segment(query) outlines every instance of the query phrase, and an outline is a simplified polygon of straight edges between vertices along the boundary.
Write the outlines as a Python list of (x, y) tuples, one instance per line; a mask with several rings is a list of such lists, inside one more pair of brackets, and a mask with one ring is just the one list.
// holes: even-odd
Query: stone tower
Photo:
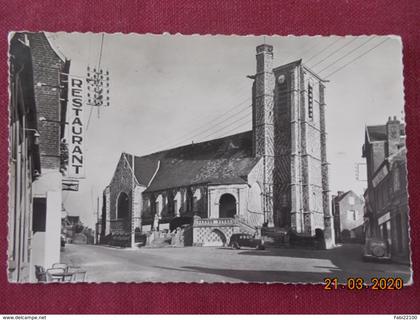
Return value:
[(263, 175), (262, 179), (263, 207), (265, 220), (269, 226), (274, 226), (273, 215), (273, 180), (274, 158), (274, 112), (273, 108), (274, 96), (273, 53), (273, 47), (269, 45), (264, 44), (257, 47), (257, 53), (256, 55), (257, 65), (254, 85), (253, 88), (253, 133), (254, 155), (263, 158)]
[(263, 158), (263, 179), (264, 210), (268, 224), (273, 224), (277, 227), (291, 227), (296, 233), (315, 236), (316, 229), (322, 230), (326, 241), (326, 246), (330, 247), (334, 241), (329, 203), (328, 165), (326, 154), (325, 104), (324, 97), (325, 87), (324, 82), (319, 76), (303, 65), (301, 60), (296, 61), (273, 69), (273, 47), (266, 44), (257, 47), (257, 72), (255, 78), (253, 90), (253, 118), (254, 154)]

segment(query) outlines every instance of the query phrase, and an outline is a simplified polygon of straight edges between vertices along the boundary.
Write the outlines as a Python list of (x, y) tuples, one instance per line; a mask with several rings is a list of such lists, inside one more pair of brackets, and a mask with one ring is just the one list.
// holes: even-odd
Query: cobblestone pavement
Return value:
[(139, 248), (135, 249), (88, 245), (80, 245), (68, 244), (62, 253), (61, 260), (73, 265), (78, 265), (87, 271), (88, 282), (284, 282), (301, 282), (322, 283), (325, 277), (338, 277), (340, 282), (345, 282), (348, 277), (363, 277), (368, 284), (372, 277), (390, 276), (403, 278), (405, 284), (410, 278), (410, 269), (408, 265), (386, 263), (362, 262), (360, 254), (361, 250), (360, 245), (349, 244), (329, 250), (321, 251), (306, 249), (269, 249), (262, 251), (252, 249), (246, 250), (235, 250), (228, 248), (191, 247), (181, 248)]

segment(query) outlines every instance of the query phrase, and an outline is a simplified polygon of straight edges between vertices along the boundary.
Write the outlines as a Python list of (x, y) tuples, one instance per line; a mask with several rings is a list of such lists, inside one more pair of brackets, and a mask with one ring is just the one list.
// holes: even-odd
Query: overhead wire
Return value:
[(320, 64), (332, 56), (346, 47), (352, 43), (356, 40), (357, 40), (357, 37), (355, 37), (355, 38), (351, 40), (342, 46), (337, 49), (333, 51), (325, 57), (316, 63), (310, 66), (311, 70), (312, 69)]
[(388, 40), (390, 39), (388, 38), (385, 39), (368, 50), (361, 54), (357, 56), (353, 59), (326, 76), (326, 78), (327, 78), (335, 74), (343, 69), (356, 61), (364, 56), (378, 47)]
[[(327, 69), (359, 49), (360, 48), (365, 45), (369, 42), (373, 40), (373, 38), (369, 38), (368, 40), (364, 42), (360, 45), (354, 48), (340, 57), (323, 69), (323, 71)], [(359, 38), (354, 38), (327, 55), (327, 56), (323, 58), (312, 66), (313, 67), (320, 64), (325, 61), (330, 57), (347, 47)], [(335, 45), (340, 39), (338, 39), (331, 43), (315, 55), (310, 58), (311, 59)], [(337, 72), (358, 59), (366, 53), (364, 53), (338, 69), (332, 73), (327, 76), (329, 76)], [(216, 125), (189, 138), (188, 140), (193, 140), (200, 137), (200, 136), (216, 126)], [(223, 127), (218, 129), (218, 132), (245, 118), (246, 117), (241, 117), (243, 118), (237, 119), (231, 123), (230, 123)], [(210, 137), (216, 133), (211, 133), (203, 137), (198, 140), (203, 140)], [(369, 52), (376, 48), (379, 44), (366, 51)], [(233, 117), (230, 117), (221, 122), (221, 123), (225, 122)], [(187, 141), (185, 139), (179, 142)], [(223, 114), (218, 117), (224, 116)]]
[(361, 44), (354, 48), (331, 63), (322, 69), (318, 71), (317, 72), (317, 73), (321, 73), (337, 63), (350, 55), (377, 37), (369, 37), (368, 39)]
[(313, 59), (314, 58), (321, 54), (331, 47), (335, 45), (338, 41), (342, 40), (342, 38), (339, 38), (337, 39), (325, 47), (320, 51), (306, 60), (305, 62), (307, 63)]
[[(240, 118), (235, 120), (235, 121), (224, 126), (218, 129), (218, 132), (220, 132), (224, 129), (227, 128), (233, 124), (238, 122), (250, 116), (252, 114), (250, 113), (246, 113), (245, 116), (240, 117)], [(200, 140), (204, 141), (206, 139), (211, 136), (215, 134), (215, 132), (213, 132), (208, 135), (205, 135), (207, 136), (201, 138)], [(202, 134), (194, 136), (197, 138), (201, 136)], [(248, 106), (248, 108), (250, 107), (252, 106)]]
[(250, 105), (245, 108), (244, 108), (239, 112), (224, 119), (224, 120), (213, 125), (213, 123), (209, 123), (210, 127), (205, 130), (200, 131), (197, 133), (193, 135), (189, 135), (188, 137), (183, 139), (179, 139), (176, 143), (173, 143), (164, 147), (165, 149), (170, 148), (172, 148), (176, 146), (190, 141), (194, 141), (206, 139), (209, 135), (210, 136), (214, 134), (214, 132), (211, 132), (203, 138), (200, 138), (202, 135), (218, 127), (217, 130), (218, 132), (222, 131), (227, 127), (241, 120), (250, 115), (250, 113), (248, 113), (241, 117), (233, 120), (228, 123), (224, 126), (219, 127), (220, 125), (221, 124), (231, 119), (232, 119), (245, 111), (249, 111), (247, 110), (251, 107)]
[[(169, 143), (171, 145), (178, 144), (181, 142), (186, 141), (190, 137), (202, 133), (203, 128), (208, 128), (206, 127), (212, 126), (209, 129), (213, 128), (215, 126), (214, 123), (216, 121), (240, 107), (249, 100), (251, 99), (249, 97), (247, 98), (221, 114), (213, 118), (204, 125), (203, 125), (188, 132), (177, 138), (172, 140), (173, 142)], [(244, 107), (246, 108), (242, 108), (238, 111), (240, 113), (250, 107), (248, 106)], [(229, 117), (230, 118), (239, 113), (236, 113), (235, 114)], [(226, 121), (226, 118), (220, 122), (219, 123)], [(168, 143), (164, 143), (166, 144), (164, 145), (168, 145)]]
[[(224, 132), (224, 135), (235, 132), (238, 129), (246, 125), (249, 125), (250, 123), (249, 119), (246, 119), (246, 121), (244, 121), (237, 126), (232, 128), (232, 129), (227, 132)], [(216, 134), (216, 132), (204, 138), (202, 138), (202, 142), (203, 141), (208, 138), (215, 134)], [(219, 133), (224, 131), (219, 131), (218, 134), (221, 134)], [(245, 116), (244, 120), (246, 118)], [(226, 128), (228, 128), (227, 126)]]
[[(220, 128), (217, 129), (217, 132), (213, 132), (201, 138), (202, 135), (224, 123), (251, 107), (252, 105), (242, 109), (237, 113), (226, 118), (221, 121), (214, 124), (214, 121), (218, 120), (242, 105), (246, 101), (250, 99), (248, 98), (239, 104), (214, 118), (204, 126), (205, 130), (201, 130), (203, 126), (184, 135), (174, 144), (172, 144), (174, 147), (179, 144), (186, 141), (196, 141), (194, 140), (204, 141), (208, 138), (222, 132), (236, 124), (240, 123), (229, 130), (228, 133), (236, 130), (249, 123), (249, 121), (243, 122), (251, 114), (247, 113), (246, 115), (228, 123)], [(317, 73), (324, 71), (333, 66), (359, 49), (374, 39), (376, 37), (370, 37), (370, 38), (341, 56), (333, 62), (329, 64)], [(320, 64), (337, 53), (350, 45), (359, 38), (355, 38), (336, 49), (311, 66), (314, 67)], [(338, 72), (382, 44), (389, 39), (386, 39), (337, 69), (326, 76), (328, 77)], [(327, 50), (336, 44), (336, 43), (343, 38), (339, 38), (331, 43), (307, 60), (309, 61)]]

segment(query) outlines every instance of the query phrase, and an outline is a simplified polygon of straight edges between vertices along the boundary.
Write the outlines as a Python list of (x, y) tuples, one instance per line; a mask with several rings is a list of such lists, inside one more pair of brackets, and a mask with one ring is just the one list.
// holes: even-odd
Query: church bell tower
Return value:
[(264, 44), (257, 47), (256, 58), (257, 67), (253, 89), (253, 135), (254, 153), (256, 157), (261, 157), (263, 162), (262, 176), (264, 213), (268, 226), (274, 226), (278, 228), (290, 228), (298, 234), (313, 236), (321, 231), (324, 236), (326, 247), (330, 247), (334, 243), (329, 201), (328, 164), (326, 154), (325, 99), (325, 81), (303, 64), (301, 59), (279, 67), (273, 68), (273, 49), (271, 45)]

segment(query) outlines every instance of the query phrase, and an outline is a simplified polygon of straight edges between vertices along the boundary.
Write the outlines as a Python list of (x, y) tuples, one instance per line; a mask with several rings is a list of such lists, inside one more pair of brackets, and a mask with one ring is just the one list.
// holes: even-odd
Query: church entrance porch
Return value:
[(219, 217), (222, 218), (232, 218), (236, 215), (237, 211), (236, 206), (236, 201), (235, 197), (230, 194), (226, 193), (221, 196), (219, 202)]

